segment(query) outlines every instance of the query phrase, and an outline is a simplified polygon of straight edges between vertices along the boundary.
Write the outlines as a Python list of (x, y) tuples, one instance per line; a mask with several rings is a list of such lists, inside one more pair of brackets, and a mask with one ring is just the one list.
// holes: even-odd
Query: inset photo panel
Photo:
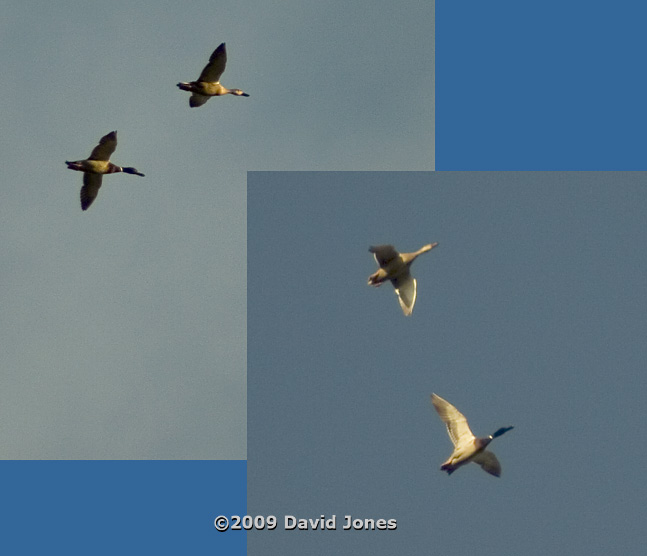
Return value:
[(647, 447), (637, 441), (645, 423), (647, 266), (646, 172), (249, 172), (248, 183), (248, 515), (273, 519), (273, 530), (253, 528), (248, 535), (248, 554), (524, 554), (613, 552), (617, 546), (634, 555), (643, 547), (641, 515), (645, 496), (640, 465), (622, 465), (629, 445), (632, 461), (647, 458)]

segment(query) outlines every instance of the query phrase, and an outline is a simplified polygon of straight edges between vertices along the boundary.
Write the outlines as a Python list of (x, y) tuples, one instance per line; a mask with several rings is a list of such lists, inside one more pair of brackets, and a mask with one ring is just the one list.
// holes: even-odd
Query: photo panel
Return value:
[[(638, 461), (647, 453), (636, 441), (645, 418), (645, 319), (647, 254), (642, 244), (647, 231), (645, 173), (603, 172), (319, 172), (249, 172), (248, 183), (248, 514), (276, 518), (274, 530), (252, 530), (248, 535), (248, 554), (388, 554), (430, 551), (441, 554), (483, 553), (586, 554), (623, 548), (624, 553), (637, 554), (642, 548), (640, 519), (644, 496), (639, 466), (626, 465), (618, 474), (619, 455), (631, 446)], [(483, 438), (513, 426), (490, 447), (502, 467), (498, 479), (470, 462), (449, 476), (439, 468), (452, 455), (452, 442), (429, 397), (433, 392), (463, 412), (475, 436)], [(366, 283), (379, 269), (370, 247), (389, 244), (403, 254), (437, 243), (413, 261), (409, 271), (417, 284), (415, 306), (407, 317), (391, 284), (374, 287)]]

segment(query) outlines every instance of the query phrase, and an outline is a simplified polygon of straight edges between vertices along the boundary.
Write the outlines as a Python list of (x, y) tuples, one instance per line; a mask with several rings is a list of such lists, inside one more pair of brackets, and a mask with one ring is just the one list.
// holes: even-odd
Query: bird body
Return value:
[(203, 70), (198, 80), (190, 82), (181, 82), (176, 85), (182, 90), (188, 91), (193, 93), (189, 101), (190, 107), (197, 107), (201, 106), (208, 101), (210, 97), (231, 94), (237, 96), (249, 96), (248, 94), (239, 89), (229, 89), (220, 84), (219, 80), (226, 67), (227, 56), (225, 43), (221, 43), (212, 54), (208, 63)]
[(478, 438), (472, 433), (465, 417), (457, 408), (436, 394), (431, 394), (431, 400), (434, 407), (446, 426), (448, 434), (454, 446), (454, 450), (451, 455), (441, 466), (441, 470), (445, 471), (450, 475), (458, 468), (471, 462), (477, 463), (485, 471), (497, 477), (501, 476), (501, 466), (495, 455), (486, 449), (492, 440), (515, 427), (502, 427), (489, 437)]
[(97, 196), (99, 188), (102, 186), (102, 175), (122, 172), (142, 176), (145, 176), (132, 167), (120, 167), (110, 162), (110, 157), (115, 151), (117, 144), (117, 132), (114, 131), (101, 138), (100, 142), (93, 150), (88, 159), (75, 161), (66, 161), (68, 169), (84, 172), (83, 180), (83, 184), (80, 195), (82, 210), (87, 210)]
[(194, 82), (182, 82), (177, 85), (181, 90), (189, 91), (202, 96), (222, 96), (228, 94), (232, 94), (238, 96), (250, 96), (239, 89), (227, 89), (218, 82), (210, 82), (196, 81)]
[(411, 316), (417, 295), (417, 283), (410, 273), (410, 266), (417, 257), (437, 246), (438, 242), (424, 246), (417, 251), (410, 253), (400, 253), (391, 245), (370, 246), (369, 252), (373, 253), (376, 261), (380, 268), (368, 278), (368, 284), (377, 287), (389, 280), (394, 287), (401, 307), (406, 316)]

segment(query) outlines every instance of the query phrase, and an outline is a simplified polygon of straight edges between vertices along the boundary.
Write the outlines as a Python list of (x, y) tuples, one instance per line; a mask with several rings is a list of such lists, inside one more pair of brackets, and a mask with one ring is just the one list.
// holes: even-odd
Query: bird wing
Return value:
[(80, 197), (82, 210), (86, 211), (96, 198), (102, 183), (102, 174), (84, 173), (83, 180), (83, 185), (80, 192)]
[(369, 248), (369, 252), (373, 253), (377, 263), (380, 267), (384, 267), (390, 263), (390, 262), (399, 257), (399, 254), (392, 245), (379, 245), (377, 246), (372, 246)]
[(209, 82), (218, 82), (225, 69), (227, 58), (225, 43), (221, 43), (212, 54), (208, 63), (203, 70), (198, 79), (198, 81)]
[(208, 96), (195, 93), (193, 93), (189, 99), (190, 107), (197, 107), (201, 106), (206, 103), (209, 99), (210, 97)]
[(486, 450), (482, 450), (472, 458), (472, 461), (476, 463), (481, 466), (483, 470), (496, 477), (500, 477), (501, 473), (501, 466), (498, 460), (495, 455), (491, 452)]
[(89, 160), (109, 161), (110, 157), (115, 151), (117, 144), (117, 132), (113, 131), (100, 139), (99, 145), (96, 146), (89, 157)]
[(431, 401), (440, 417), (445, 424), (450, 438), (455, 447), (473, 442), (475, 437), (470, 429), (465, 416), (451, 404), (436, 394), (432, 394)]
[(407, 274), (391, 280), (398, 298), (401, 308), (406, 316), (411, 316), (416, 299), (417, 291), (417, 282), (408, 272)]

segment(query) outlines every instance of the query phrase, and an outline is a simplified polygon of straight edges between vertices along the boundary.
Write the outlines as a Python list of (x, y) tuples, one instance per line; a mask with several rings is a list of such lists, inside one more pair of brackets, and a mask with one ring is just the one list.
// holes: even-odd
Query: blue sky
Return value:
[[(647, 271), (644, 173), (535, 172), (327, 173), (252, 173), (248, 179), (248, 335), (251, 348), (248, 355), (248, 513), (307, 516), (351, 514), (360, 518), (397, 518), (398, 530), (378, 533), (250, 533), (248, 543), (250, 553), (377, 554), (432, 552), (440, 554), (558, 554), (640, 553), (645, 541), (642, 524), (645, 493), (640, 463), (647, 456), (642, 429), (645, 418), (645, 275)], [(496, 479), (472, 464), (449, 477), (438, 469), (451, 452), (451, 442), (428, 398), (435, 391), (465, 413), (475, 434), (485, 436), (502, 426), (516, 426), (491, 446), (503, 466), (502, 478)], [(387, 242), (406, 252), (436, 240), (440, 245), (414, 262), (412, 272), (418, 281), (418, 298), (412, 317), (403, 316), (392, 287), (370, 288), (365, 282), (376, 266), (368, 246)]]
[[(245, 459), (246, 451), (246, 171), (252, 169), (433, 169), (433, 35), (428, 32), (434, 6), (423, 3), (355, 2), (304, 3), (300, 2), (178, 2), (48, 3), (28, 1), (5, 7), (2, 20), (2, 147), (4, 192), (1, 218), (3, 278), (1, 331), (5, 342), (0, 410), (0, 458), (187, 458)], [(118, 147), (112, 159), (118, 165), (135, 167), (147, 176), (107, 175), (95, 204), (84, 214), (78, 205), (82, 174), (65, 169), (64, 161), (86, 158), (101, 136), (118, 129)], [(225, 86), (242, 88), (252, 96), (212, 99), (205, 107), (189, 109), (187, 93), (177, 90), (176, 82), (196, 79), (217, 44), (227, 42), (228, 65), (222, 79)]]
[(438, 3), (436, 15), (437, 138), (437, 170), (646, 170), (644, 128), (647, 123), (647, 77), (642, 69), (647, 42), (643, 24), (647, 8), (641, 0), (620, 0), (611, 7), (604, 0), (548, 0), (537, 2), (463, 0)]

